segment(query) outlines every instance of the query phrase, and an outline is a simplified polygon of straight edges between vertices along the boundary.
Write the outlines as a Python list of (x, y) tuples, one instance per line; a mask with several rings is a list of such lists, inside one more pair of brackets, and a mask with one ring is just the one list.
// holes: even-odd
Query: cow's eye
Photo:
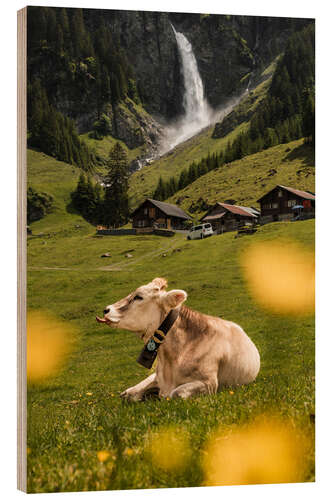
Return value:
[(143, 300), (143, 297), (142, 297), (138, 295), (136, 295), (133, 300)]

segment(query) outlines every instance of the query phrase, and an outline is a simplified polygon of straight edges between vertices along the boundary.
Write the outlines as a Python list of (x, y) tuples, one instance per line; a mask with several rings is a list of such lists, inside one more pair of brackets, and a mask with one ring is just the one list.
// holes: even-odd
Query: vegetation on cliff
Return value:
[[(177, 180), (173, 176), (166, 182), (161, 176), (154, 194), (157, 198), (163, 200), (168, 198), (194, 181), (209, 171), (218, 167), (271, 147), (305, 137), (310, 144), (314, 145), (315, 122), (314, 85), (315, 70), (314, 59), (314, 26), (309, 26), (294, 34), (290, 39), (283, 57), (279, 60), (266, 97), (259, 102), (254, 110), (248, 97), (238, 106), (239, 110), (238, 115), (243, 113), (244, 121), (251, 115), (250, 124), (248, 130), (239, 133), (233, 141), (229, 141), (226, 147), (218, 153), (208, 155), (200, 160), (191, 164), (189, 168), (183, 169)], [(218, 131), (221, 127), (215, 127), (212, 137), (219, 137)]]
[(85, 170), (91, 170), (94, 164), (94, 155), (87, 145), (78, 136), (74, 119), (84, 128), (82, 117), (87, 114), (95, 118), (95, 129), (101, 136), (112, 132), (106, 125), (110, 118), (102, 114), (107, 103), (115, 105), (128, 96), (136, 103), (140, 102), (133, 73), (125, 54), (106, 26), (102, 16), (98, 17), (98, 24), (94, 30), (87, 28), (82, 9), (51, 8), (43, 7), (29, 7), (28, 12), (28, 117), (29, 145), (35, 147), (56, 158), (76, 165)]

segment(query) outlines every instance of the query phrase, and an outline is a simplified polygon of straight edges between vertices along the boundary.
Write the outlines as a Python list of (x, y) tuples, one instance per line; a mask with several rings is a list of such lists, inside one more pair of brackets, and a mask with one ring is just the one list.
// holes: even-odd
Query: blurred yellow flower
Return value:
[(88, 396), (92, 396), (94, 394), (91, 392), (86, 392), (87, 397)]
[(27, 318), (27, 378), (28, 382), (39, 383), (50, 377), (55, 375), (61, 368), (65, 362), (68, 355), (72, 350), (75, 334), (73, 329), (61, 321), (43, 312), (29, 312)]
[(132, 456), (134, 454), (134, 450), (130, 448), (126, 447), (124, 451), (124, 454), (128, 456)]
[(234, 391), (229, 391), (229, 394), (232, 395), (234, 394)]
[(110, 457), (110, 452), (106, 451), (107, 450), (104, 450), (97, 452), (97, 457), (99, 461), (103, 463), (104, 462)]
[(151, 435), (149, 443), (149, 452), (151, 456), (153, 464), (154, 465), (167, 471), (174, 471), (183, 469), (188, 461), (190, 454), (189, 438), (182, 428), (171, 427), (167, 427)]
[(297, 243), (289, 240), (281, 241), (276, 242), (271, 241), (254, 244), (247, 248), (242, 255), (242, 264), (244, 272), (251, 294), (260, 305), (272, 312), (289, 315), (298, 315), (312, 313), (314, 309), (315, 299), (315, 269), (314, 254)]
[(306, 448), (306, 441), (304, 437), (300, 437), (291, 426), (289, 422), (270, 418), (266, 419), (262, 417), (248, 426), (234, 430), (230, 434), (218, 433), (209, 440), (203, 455), (204, 485), (225, 485), (258, 484), (300, 482), (304, 479)]

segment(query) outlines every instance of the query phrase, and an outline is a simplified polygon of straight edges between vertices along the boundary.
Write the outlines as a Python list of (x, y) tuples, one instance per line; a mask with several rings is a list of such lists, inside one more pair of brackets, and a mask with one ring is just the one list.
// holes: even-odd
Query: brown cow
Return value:
[(247, 384), (255, 380), (260, 368), (260, 358), (257, 348), (239, 325), (229, 321), (197, 312), (182, 305), (187, 298), (187, 293), (182, 290), (166, 291), (167, 283), (164, 278), (156, 278), (150, 283), (140, 287), (126, 297), (115, 303), (106, 307), (103, 318), (95, 318), (100, 322), (115, 328), (125, 329), (134, 332), (146, 343), (158, 329), (171, 310), (175, 309), (179, 314), (158, 350), (156, 371), (141, 382), (123, 392), (121, 396), (127, 399), (137, 401), (143, 399), (148, 391), (158, 391), (160, 397), (180, 397), (185, 399), (198, 394), (214, 394), (226, 386)]

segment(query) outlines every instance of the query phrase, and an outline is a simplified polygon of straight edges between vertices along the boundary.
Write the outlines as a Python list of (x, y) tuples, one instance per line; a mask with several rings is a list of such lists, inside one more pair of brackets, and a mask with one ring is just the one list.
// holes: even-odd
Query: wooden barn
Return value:
[(259, 221), (260, 214), (259, 210), (249, 207), (245, 207), (223, 203), (218, 202), (201, 218), (201, 222), (207, 222), (211, 223), (213, 230), (219, 233), (224, 233), (222, 232), (237, 230), (241, 224), (255, 224)]
[(261, 221), (264, 223), (272, 221), (280, 221), (284, 220), (312, 218), (315, 216), (315, 194), (307, 191), (304, 191), (280, 185), (277, 186), (261, 197), (258, 201), (261, 207)]
[(171, 204), (147, 198), (132, 214), (133, 223), (132, 221), (133, 228), (155, 228), (178, 229), (185, 229), (186, 227), (185, 223), (191, 219), (180, 207)]

